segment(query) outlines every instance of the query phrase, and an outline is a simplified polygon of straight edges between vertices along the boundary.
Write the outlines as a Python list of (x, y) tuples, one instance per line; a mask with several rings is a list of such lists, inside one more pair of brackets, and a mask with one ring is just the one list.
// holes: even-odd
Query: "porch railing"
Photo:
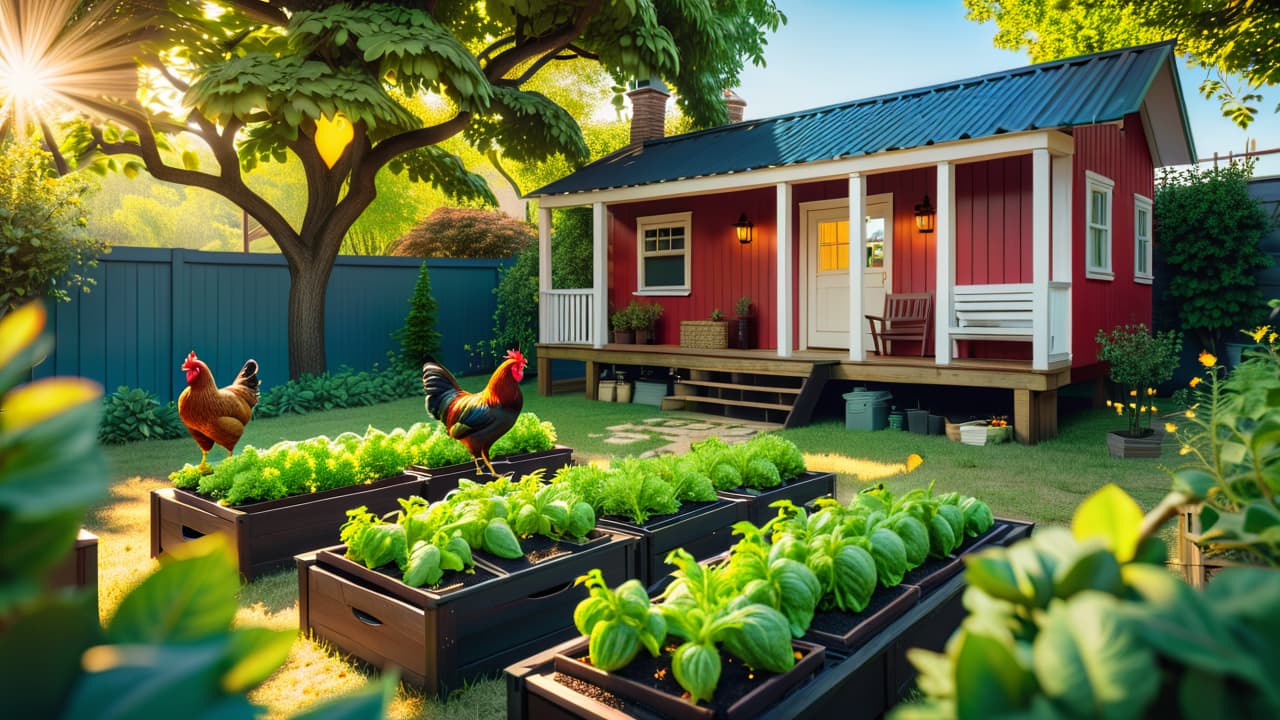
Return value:
[(1050, 282), (1049, 287), (1049, 309), (1048, 316), (1049, 326), (1048, 330), (1049, 334), (1048, 352), (1050, 361), (1070, 359), (1070, 298), (1071, 282)]
[(593, 291), (590, 287), (585, 289), (559, 289), (543, 291), (541, 295), (543, 325), (541, 334), (542, 342), (557, 344), (592, 344), (591, 321), (594, 312)]

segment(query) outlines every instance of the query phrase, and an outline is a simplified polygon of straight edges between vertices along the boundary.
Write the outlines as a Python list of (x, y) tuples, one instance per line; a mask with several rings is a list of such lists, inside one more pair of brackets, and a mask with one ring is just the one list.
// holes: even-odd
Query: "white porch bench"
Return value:
[(953, 298), (954, 320), (949, 330), (951, 340), (987, 340), (1032, 342), (1033, 338), (1033, 293), (1031, 284), (997, 284), (993, 285), (964, 285), (955, 287)]

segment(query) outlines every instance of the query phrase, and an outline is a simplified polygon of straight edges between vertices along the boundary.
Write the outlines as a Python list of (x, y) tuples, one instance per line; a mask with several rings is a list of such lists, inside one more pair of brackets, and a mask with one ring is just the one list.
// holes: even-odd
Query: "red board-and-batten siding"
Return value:
[[(610, 205), (608, 224), (609, 241), (610, 313), (634, 300), (660, 303), (666, 309), (658, 328), (657, 343), (678, 344), (680, 319), (706, 319), (716, 307), (731, 318), (735, 301), (743, 295), (751, 296), (757, 325), (757, 347), (776, 348), (775, 280), (776, 196), (772, 187), (746, 191)], [(1096, 362), (1094, 336), (1099, 328), (1130, 322), (1150, 322), (1151, 287), (1133, 282), (1133, 193), (1152, 197), (1153, 169), (1138, 116), (1128, 117), (1125, 132), (1113, 124), (1077, 128), (1072, 202), (1074, 366)], [(956, 278), (959, 285), (1031, 282), (1031, 157), (1023, 156), (956, 165)], [(914, 226), (913, 208), (927, 193), (936, 205), (936, 169), (923, 169), (868, 175), (866, 194), (893, 193), (893, 288), (894, 293), (934, 291), (936, 283), (936, 234), (920, 234)], [(691, 293), (687, 296), (637, 297), (637, 247), (635, 235), (637, 217), (691, 211)], [(1116, 181), (1113, 196), (1113, 282), (1084, 279), (1084, 171), (1088, 169)], [(800, 203), (847, 197), (848, 181), (834, 180), (793, 185), (793, 287), (799, 289)], [(1030, 343), (984, 343), (982, 355), (1030, 359)], [(743, 212), (754, 224), (754, 242), (744, 246), (736, 241), (733, 225)], [(796, 298), (793, 324), (798, 344), (802, 298)]]

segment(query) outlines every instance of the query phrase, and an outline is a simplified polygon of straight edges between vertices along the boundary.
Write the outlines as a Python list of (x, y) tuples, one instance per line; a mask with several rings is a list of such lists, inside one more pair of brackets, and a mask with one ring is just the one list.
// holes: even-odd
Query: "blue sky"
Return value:
[[(767, 68), (747, 68), (737, 91), (747, 101), (746, 118), (757, 118), (944, 82), (1025, 65), (1029, 62), (1026, 54), (996, 49), (991, 42), (996, 30), (994, 23), (980, 24), (966, 20), (962, 0), (777, 0), (789, 22), (770, 38), (765, 53)], [(1197, 90), (1205, 71), (1188, 68), (1179, 60), (1179, 75), (1199, 158), (1242, 152), (1248, 138), (1256, 138), (1258, 150), (1280, 146), (1280, 115), (1273, 112), (1280, 97), (1276, 88), (1264, 94), (1257, 119), (1246, 132), (1221, 116), (1217, 102), (1202, 99)], [(1280, 175), (1280, 154), (1261, 157), (1255, 175)]]

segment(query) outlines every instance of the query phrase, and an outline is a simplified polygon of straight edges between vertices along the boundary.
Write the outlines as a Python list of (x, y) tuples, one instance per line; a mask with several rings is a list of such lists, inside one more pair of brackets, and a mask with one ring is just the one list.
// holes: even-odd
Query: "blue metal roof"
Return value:
[(1173, 90), (1181, 116), (1187, 155), (1195, 158), (1173, 58), (1172, 41), (1032, 65), (938, 85), (730, 125), (629, 146), (535, 191), (529, 196), (557, 195), (756, 170), (770, 167), (850, 157), (1018, 132), (1060, 128), (1119, 120), (1139, 110), (1158, 72), (1166, 65), (1173, 73)]

